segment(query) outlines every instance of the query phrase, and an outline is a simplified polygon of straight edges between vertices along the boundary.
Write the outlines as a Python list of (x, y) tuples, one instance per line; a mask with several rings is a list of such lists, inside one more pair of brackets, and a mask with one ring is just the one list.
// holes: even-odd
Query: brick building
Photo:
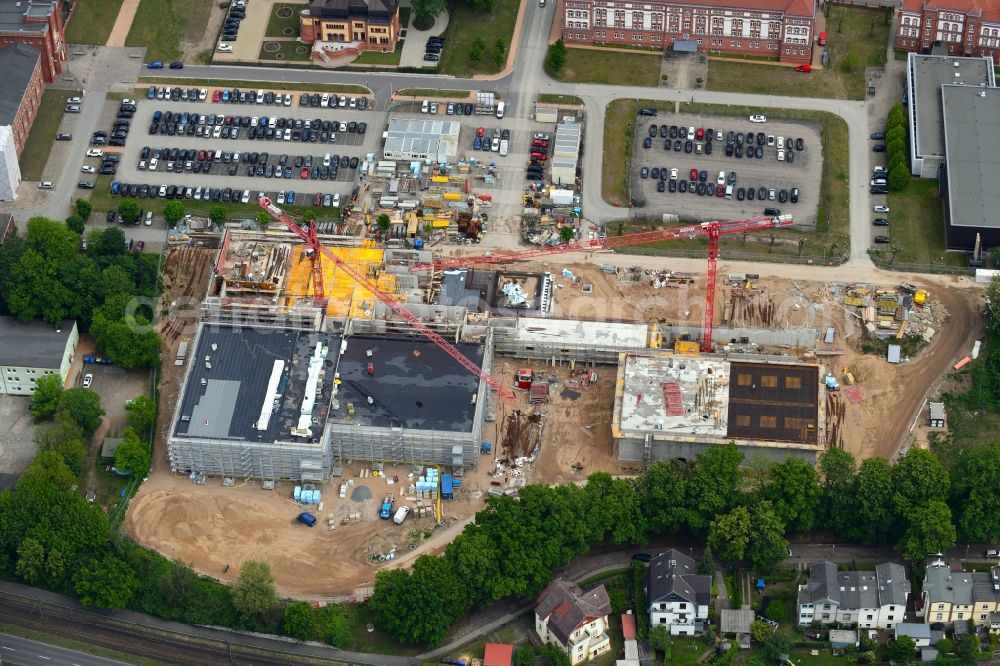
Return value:
[(63, 66), (67, 57), (65, 35), (58, 2), (51, 2), (43, 0), (0, 0), (0, 46), (19, 43), (33, 47), (41, 53), (41, 72), (45, 83), (52, 83), (63, 71)]
[(997, 65), (1000, 52), (1000, 6), (995, 2), (986, 2), (979, 0), (904, 0), (898, 12), (899, 20), (895, 44), (898, 49), (926, 54), (932, 53), (960, 56), (986, 56)]
[(308, 8), (302, 11), (300, 17), (300, 35), (303, 42), (314, 45), (314, 52), (318, 49), (339, 54), (355, 54), (367, 51), (392, 52), (400, 35), (399, 0), (312, 0)]
[(38, 50), (22, 44), (0, 47), (0, 72), (4, 72), (4, 85), (0, 87), (0, 126), (10, 126), (17, 154), (20, 155), (40, 106), (44, 86), (41, 67), (42, 58)]
[(727, 0), (719, 4), (686, 0), (648, 0), (625, 2), (618, 0), (565, 0), (562, 37), (566, 44), (623, 44), (683, 51), (741, 54), (774, 57), (783, 62), (808, 63), (812, 60), (816, 5), (811, 0)]

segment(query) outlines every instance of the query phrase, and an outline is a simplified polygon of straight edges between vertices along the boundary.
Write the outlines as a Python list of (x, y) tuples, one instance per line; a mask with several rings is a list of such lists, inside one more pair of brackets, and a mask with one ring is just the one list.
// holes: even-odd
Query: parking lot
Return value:
[[(122, 183), (146, 184), (159, 190), (161, 186), (245, 190), (275, 194), (280, 191), (293, 191), (311, 196), (315, 193), (348, 195), (352, 189), (357, 169), (349, 167), (339, 169), (335, 179), (312, 178), (312, 169), (303, 180), (301, 169), (294, 167), (296, 157), (312, 157), (312, 165), (322, 165), (326, 154), (364, 160), (366, 155), (379, 150), (386, 117), (384, 112), (346, 108), (316, 108), (299, 106), (297, 96), (294, 105), (286, 107), (265, 105), (211, 102), (213, 90), (209, 90), (208, 100), (195, 102), (137, 99), (137, 107), (115, 179)], [(336, 142), (302, 141), (284, 140), (284, 131), (281, 139), (249, 138), (250, 127), (240, 127), (238, 139), (226, 139), (212, 130), (209, 136), (190, 136), (179, 131), (174, 135), (148, 135), (155, 111), (164, 114), (169, 111), (173, 113), (257, 118), (265, 116), (295, 121), (313, 120), (368, 124), (365, 134), (336, 131)], [(155, 149), (208, 151), (241, 154), (237, 165), (213, 159), (207, 172), (196, 172), (185, 164), (181, 172), (167, 172), (169, 159), (158, 158), (156, 171), (149, 171), (150, 157), (145, 158), (146, 169), (138, 169), (144, 147)], [(243, 161), (243, 155), (268, 153), (268, 164), (274, 166), (283, 155), (287, 156), (286, 166), (291, 167), (288, 178), (258, 176), (255, 168), (253, 177), (246, 174), (251, 164)], [(100, 160), (92, 159), (86, 163), (96, 166)], [(233, 128), (223, 120), (222, 127)]]
[[(819, 128), (811, 124), (784, 121), (752, 123), (746, 118), (712, 117), (660, 113), (657, 117), (637, 117), (630, 178), (632, 199), (644, 199), (643, 215), (659, 215), (665, 213), (677, 214), (683, 218), (736, 220), (762, 216), (764, 208), (777, 208), (794, 216), (796, 225), (815, 225), (819, 196), (823, 156)], [(786, 151), (779, 162), (777, 144), (778, 137), (802, 141), (803, 148)], [(732, 181), (731, 173), (736, 172), (731, 197), (716, 195), (715, 188), (721, 171), (727, 184)], [(749, 142), (738, 143), (736, 134), (753, 132), (753, 149), (761, 148), (762, 157), (748, 158)], [(692, 170), (697, 172), (697, 180), (704, 183), (705, 194), (699, 195), (698, 190), (682, 192), (691, 182)], [(677, 169), (677, 184), (675, 193), (670, 191), (671, 169)], [(730, 131), (734, 133), (732, 156), (727, 156), (726, 149)], [(790, 201), (792, 188), (798, 188), (798, 202)], [(670, 126), (678, 126), (677, 138), (671, 138)], [(780, 202), (781, 190), (788, 192), (789, 200)], [(760, 188), (764, 188), (767, 198), (762, 202), (759, 197)], [(694, 128), (695, 138), (688, 140), (688, 128)], [(656, 124), (656, 137), (652, 138), (650, 126)], [(758, 134), (763, 133), (764, 143), (758, 146)], [(738, 198), (739, 188), (744, 188), (744, 200)], [(792, 151), (794, 162), (787, 161), (787, 153)], [(664, 191), (658, 191), (658, 184), (662, 179)], [(708, 141), (708, 129), (713, 134), (712, 140)], [(699, 129), (706, 135), (699, 140)], [(754, 191), (752, 200), (749, 194), (751, 187)], [(775, 199), (769, 199), (773, 188)], [(644, 167), (648, 177), (642, 178)], [(667, 137), (662, 136), (665, 125)], [(654, 167), (658, 173), (653, 177)]]

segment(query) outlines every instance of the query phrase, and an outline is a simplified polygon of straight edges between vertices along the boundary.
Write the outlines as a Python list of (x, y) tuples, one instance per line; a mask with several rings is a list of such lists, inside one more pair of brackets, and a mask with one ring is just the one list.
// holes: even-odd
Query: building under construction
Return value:
[[(355, 459), (394, 463), (407, 462), (432, 463), (462, 468), (477, 465), (486, 400), (486, 385), (435, 344), (424, 339), (324, 333), (306, 329), (253, 328), (203, 323), (199, 328), (168, 438), (168, 455), (173, 472), (219, 476), (237, 481), (246, 479), (319, 481), (339, 473), (340, 461)], [(461, 344), (457, 347), (467, 358), (488, 370), (491, 359), (489, 344)]]
[(612, 430), (620, 459), (648, 464), (654, 461), (680, 458), (690, 460), (713, 444), (735, 443), (747, 457), (758, 455), (780, 460), (792, 455), (813, 463), (825, 448), (824, 433), (825, 420), (822, 378), (818, 365), (774, 360), (762, 357), (737, 360), (738, 354), (729, 358), (679, 355), (663, 353), (649, 354), (622, 353), (618, 368)]

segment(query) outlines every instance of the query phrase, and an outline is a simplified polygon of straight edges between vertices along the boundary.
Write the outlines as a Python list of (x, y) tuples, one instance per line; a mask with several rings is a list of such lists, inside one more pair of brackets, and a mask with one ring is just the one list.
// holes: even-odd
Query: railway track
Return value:
[(286, 654), (257, 649), (242, 645), (166, 632), (101, 616), (43, 603), (35, 600), (3, 594), (0, 598), (0, 622), (35, 630), (47, 634), (54, 634), (88, 644), (161, 661), (166, 664), (192, 665), (231, 664), (270, 666), (288, 666), (304, 664), (322, 664), (332, 666), (343, 663), (299, 655)]

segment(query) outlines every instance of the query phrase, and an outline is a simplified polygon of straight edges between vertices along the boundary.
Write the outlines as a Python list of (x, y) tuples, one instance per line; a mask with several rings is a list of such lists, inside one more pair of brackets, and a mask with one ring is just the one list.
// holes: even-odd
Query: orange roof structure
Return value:
[(486, 643), (485, 648), (483, 666), (511, 666), (513, 658), (513, 644), (506, 644)]

